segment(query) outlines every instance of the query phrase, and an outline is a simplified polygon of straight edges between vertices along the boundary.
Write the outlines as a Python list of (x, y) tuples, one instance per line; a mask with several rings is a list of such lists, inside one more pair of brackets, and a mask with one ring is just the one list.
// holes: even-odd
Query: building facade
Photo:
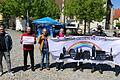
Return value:
[(113, 26), (115, 27), (119, 27), (115, 25), (118, 23), (120, 23), (120, 9), (116, 9), (114, 10), (113, 21)]

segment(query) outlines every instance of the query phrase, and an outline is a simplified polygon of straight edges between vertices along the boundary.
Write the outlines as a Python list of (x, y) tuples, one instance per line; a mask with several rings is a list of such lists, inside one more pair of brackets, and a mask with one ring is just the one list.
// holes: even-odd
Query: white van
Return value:
[(78, 28), (79, 27), (79, 23), (77, 21), (70, 19), (70, 21), (69, 19), (65, 25), (65, 28)]

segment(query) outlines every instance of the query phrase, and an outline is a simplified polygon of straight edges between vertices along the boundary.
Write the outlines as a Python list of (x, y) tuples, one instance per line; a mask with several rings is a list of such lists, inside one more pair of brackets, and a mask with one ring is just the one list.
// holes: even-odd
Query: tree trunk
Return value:
[(88, 21), (88, 33), (90, 36), (90, 21)]
[(84, 35), (86, 35), (86, 26), (87, 22), (88, 21), (84, 20)]

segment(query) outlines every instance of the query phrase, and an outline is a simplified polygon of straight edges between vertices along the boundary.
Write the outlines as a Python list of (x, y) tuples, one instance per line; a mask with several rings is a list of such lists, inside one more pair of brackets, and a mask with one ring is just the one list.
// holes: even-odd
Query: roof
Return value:
[(114, 10), (114, 14), (113, 18), (116, 19), (120, 18), (120, 9), (116, 9)]

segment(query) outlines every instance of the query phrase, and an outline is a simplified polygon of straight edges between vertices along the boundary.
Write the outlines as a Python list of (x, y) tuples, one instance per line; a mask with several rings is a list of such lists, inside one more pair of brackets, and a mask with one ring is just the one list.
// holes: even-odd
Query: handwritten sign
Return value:
[(23, 42), (23, 44), (34, 44), (34, 37), (27, 36), (23, 36), (23, 40), (22, 38)]

